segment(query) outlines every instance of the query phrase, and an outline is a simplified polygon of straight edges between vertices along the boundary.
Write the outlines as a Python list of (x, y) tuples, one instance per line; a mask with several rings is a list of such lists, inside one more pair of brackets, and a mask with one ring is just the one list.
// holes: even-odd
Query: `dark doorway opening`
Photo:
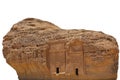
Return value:
[(59, 71), (59, 67), (56, 68), (56, 72), (58, 75)]
[(75, 74), (78, 76), (79, 75), (78, 70), (78, 68), (75, 69)]

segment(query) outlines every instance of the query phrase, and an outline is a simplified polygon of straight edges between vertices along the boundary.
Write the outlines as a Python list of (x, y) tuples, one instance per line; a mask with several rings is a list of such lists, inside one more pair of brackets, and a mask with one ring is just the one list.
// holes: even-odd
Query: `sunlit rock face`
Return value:
[(118, 64), (118, 52), (119, 52), (117, 43), (115, 39), (115, 38), (102, 32), (87, 30), (81, 29), (77, 30), (75, 29), (69, 30), (61, 29), (55, 25), (49, 22), (33, 18), (27, 18), (13, 25), (13, 26), (9, 32), (4, 36), (3, 45), (3, 52), (4, 56), (6, 59), (7, 63), (13, 67), (16, 71), (20, 80), (116, 80), (117, 76)]

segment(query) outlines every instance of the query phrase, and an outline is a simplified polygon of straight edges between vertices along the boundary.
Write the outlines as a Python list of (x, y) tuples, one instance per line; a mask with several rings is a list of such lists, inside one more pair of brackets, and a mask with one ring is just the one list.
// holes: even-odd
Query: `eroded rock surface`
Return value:
[(13, 25), (11, 29), (4, 38), (3, 43), (3, 52), (4, 56), (6, 59), (7, 63), (11, 65), (16, 71), (18, 75), (20, 80), (116, 80), (117, 76), (118, 62), (118, 52), (119, 52), (117, 43), (115, 39), (111, 36), (100, 32), (88, 30), (82, 30), (84, 29), (79, 30), (73, 29), (74, 30), (69, 30), (61, 29), (55, 25), (49, 22), (40, 20), (38, 19), (31, 18), (27, 18)]

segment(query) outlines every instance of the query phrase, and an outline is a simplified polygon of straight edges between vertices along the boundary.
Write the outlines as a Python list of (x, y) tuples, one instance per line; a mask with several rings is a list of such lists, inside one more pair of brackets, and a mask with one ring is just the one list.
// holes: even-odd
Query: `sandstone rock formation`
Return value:
[(40, 20), (38, 19), (31, 18), (27, 18), (22, 21), (19, 22), (14, 25), (4, 38), (3, 43), (3, 52), (4, 56), (6, 59), (7, 63), (13, 67), (16, 71), (19, 77), (19, 80), (116, 80), (117, 76), (118, 62), (118, 51), (119, 53), (118, 46), (116, 40), (112, 36), (105, 34), (101, 32), (88, 30), (75, 30), (77, 29), (69, 30), (61, 29), (55, 25), (49, 22)]

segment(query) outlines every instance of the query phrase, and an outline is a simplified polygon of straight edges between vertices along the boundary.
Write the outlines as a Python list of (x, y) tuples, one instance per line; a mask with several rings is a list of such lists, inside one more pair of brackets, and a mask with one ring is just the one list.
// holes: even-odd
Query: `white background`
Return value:
[[(119, 31), (120, 23), (120, 0), (0, 0), (0, 80), (18, 80), (17, 75), (14, 69), (7, 64), (3, 56), (2, 51), (2, 40), (4, 35), (9, 31), (13, 24), (25, 18), (30, 17), (38, 18), (40, 19), (49, 21), (57, 25), (62, 28), (67, 29), (88, 29), (93, 30), (102, 31), (113, 36), (117, 39), (118, 43), (120, 43), (120, 29)], [(118, 76), (118, 80), (120, 80), (120, 76)], [(120, 74), (120, 70), (118, 73)]]

